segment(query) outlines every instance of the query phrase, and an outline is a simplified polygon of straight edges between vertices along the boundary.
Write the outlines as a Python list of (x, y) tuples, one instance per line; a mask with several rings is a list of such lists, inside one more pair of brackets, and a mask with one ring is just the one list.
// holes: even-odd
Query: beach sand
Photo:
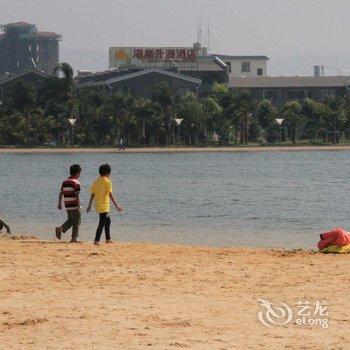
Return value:
[(337, 145), (315, 146), (310, 145), (308, 146), (302, 145), (304, 146), (254, 146), (220, 147), (161, 147), (129, 148), (120, 151), (116, 148), (7, 148), (0, 148), (0, 154), (15, 154), (44, 153), (44, 154), (51, 153), (181, 153), (204, 152), (272, 152), (270, 151), (278, 152), (287, 151), (285, 152), (308, 151), (350, 151), (350, 145)]
[[(242, 248), (218, 248), (140, 243), (119, 243), (97, 247), (90, 243), (74, 244), (26, 239), (13, 239), (2, 237), (0, 243), (0, 349), (350, 349), (350, 297), (350, 255), (324, 255), (310, 251), (292, 251)], [(295, 310), (297, 301), (314, 302), (324, 300), (329, 303), (329, 328), (325, 329), (319, 326), (300, 326), (292, 322), (288, 325), (267, 327), (258, 322), (257, 314), (264, 309), (257, 303), (259, 298), (274, 302), (285, 302)]]

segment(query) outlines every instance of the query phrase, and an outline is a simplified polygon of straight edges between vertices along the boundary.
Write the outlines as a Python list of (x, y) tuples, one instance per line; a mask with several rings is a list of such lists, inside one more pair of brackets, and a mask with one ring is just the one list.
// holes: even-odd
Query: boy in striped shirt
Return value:
[[(3, 228), (4, 228), (6, 229), (6, 233), (9, 234), (11, 234), (11, 230), (9, 226), (6, 223), (1, 216), (0, 214), (0, 234)], [(1, 210), (0, 213), (1, 215)]]
[(79, 164), (75, 164), (70, 167), (70, 177), (63, 181), (59, 195), (58, 200), (58, 205), (57, 207), (60, 211), (62, 208), (62, 198), (67, 212), (67, 219), (62, 226), (55, 228), (56, 237), (60, 240), (61, 239), (61, 235), (67, 231), (72, 227), (71, 243), (80, 243), (79, 239), (79, 226), (81, 221), (80, 202), (79, 196), (80, 190), (80, 184), (78, 180), (82, 169)]

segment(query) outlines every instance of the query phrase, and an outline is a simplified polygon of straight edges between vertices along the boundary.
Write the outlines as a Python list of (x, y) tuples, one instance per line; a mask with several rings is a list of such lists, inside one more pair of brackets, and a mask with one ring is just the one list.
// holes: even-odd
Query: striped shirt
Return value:
[(78, 198), (80, 190), (80, 184), (78, 180), (70, 177), (63, 181), (61, 188), (61, 193), (63, 194), (63, 198), (66, 210), (72, 210), (79, 209), (79, 200)]

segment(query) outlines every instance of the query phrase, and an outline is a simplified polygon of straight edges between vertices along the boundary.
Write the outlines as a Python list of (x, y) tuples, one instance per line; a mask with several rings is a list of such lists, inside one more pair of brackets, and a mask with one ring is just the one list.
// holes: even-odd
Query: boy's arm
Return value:
[(64, 193), (60, 192), (58, 198), (58, 203), (57, 207), (60, 211), (62, 208), (62, 200), (63, 194)]
[(80, 210), (80, 190), (81, 192), (80, 184), (78, 184), (74, 186), (75, 190), (76, 200), (77, 200), (77, 204)]
[(115, 198), (114, 197), (112, 191), (111, 193), (110, 191), (109, 196), (112, 202), (115, 206), (118, 211), (118, 212), (122, 212), (123, 210), (123, 208), (119, 205), (118, 204)]
[(76, 195), (78, 207), (80, 208), (80, 197), (78, 192)]
[(95, 195), (92, 193), (91, 193), (87, 209), (86, 210), (87, 213), (90, 212), (92, 203), (94, 199)]
[(6, 224), (7, 223), (2, 220), (1, 219), (0, 221), (2, 221), (2, 224), (5, 228), (7, 233), (10, 234), (11, 232), (11, 231), (10, 227)]

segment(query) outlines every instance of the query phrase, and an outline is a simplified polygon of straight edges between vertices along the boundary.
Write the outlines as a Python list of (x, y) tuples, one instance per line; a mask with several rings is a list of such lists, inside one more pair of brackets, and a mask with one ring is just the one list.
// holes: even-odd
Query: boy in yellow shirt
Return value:
[(90, 188), (90, 194), (91, 192), (89, 203), (86, 211), (90, 212), (93, 200), (95, 200), (95, 204), (96, 210), (99, 214), (99, 224), (96, 233), (94, 243), (96, 245), (100, 245), (100, 239), (103, 229), (105, 230), (106, 239), (106, 243), (113, 243), (110, 236), (110, 226), (111, 222), (109, 214), (110, 208), (110, 199), (120, 213), (124, 209), (119, 205), (113, 195), (112, 190), (112, 183), (109, 178), (111, 173), (111, 168), (109, 164), (104, 164), (100, 166), (99, 171), (100, 176), (94, 181)]

